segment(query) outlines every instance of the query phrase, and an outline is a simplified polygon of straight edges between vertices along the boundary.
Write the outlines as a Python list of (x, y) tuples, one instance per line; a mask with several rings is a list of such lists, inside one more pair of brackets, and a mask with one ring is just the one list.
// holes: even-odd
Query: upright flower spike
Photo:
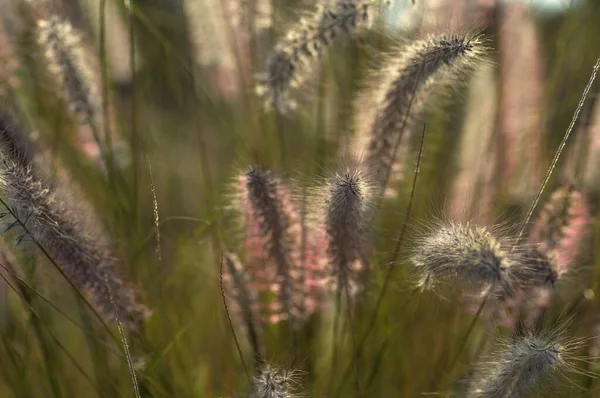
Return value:
[(560, 335), (548, 336), (530, 333), (522, 336), (518, 336), (506, 345), (501, 352), (492, 354), (488, 361), (480, 364), (466, 396), (470, 398), (516, 398), (529, 396), (533, 390), (542, 388), (544, 384), (548, 387), (548, 382), (565, 375), (570, 371), (583, 372), (571, 363), (575, 358), (574, 353), (582, 346), (581, 340), (565, 341)]
[(274, 106), (279, 112), (284, 112), (294, 105), (289, 99), (289, 91), (293, 86), (301, 84), (306, 78), (314, 61), (326, 47), (330, 45), (343, 33), (351, 34), (355, 29), (368, 22), (370, 8), (378, 2), (374, 0), (337, 0), (333, 5), (329, 6), (320, 5), (311, 17), (302, 19), (298, 25), (289, 30), (286, 36), (276, 47), (267, 64), (267, 75), (263, 86), (259, 86), (259, 91), (264, 91), (268, 99), (268, 104)]
[(47, 19), (39, 19), (38, 24), (38, 42), (44, 53), (50, 72), (55, 75), (73, 112), (81, 116), (84, 123), (93, 124), (99, 106), (96, 100), (96, 88), (93, 83), (89, 66), (81, 47), (81, 38), (73, 29), (70, 23), (62, 20), (57, 16), (53, 15)]
[(496, 286), (505, 291), (510, 289), (511, 285), (510, 271), (516, 261), (508, 250), (504, 247), (503, 243), (484, 227), (472, 225), (468, 223), (450, 223), (437, 228), (418, 242), (412, 261), (420, 280), (420, 285), (424, 288), (432, 288), (441, 283), (463, 284), (488, 287)]
[(260, 298), (262, 302), (269, 301), (270, 292), (274, 292), (276, 296), (262, 312), (268, 314), (271, 323), (289, 318), (295, 326), (318, 309), (322, 303), (324, 288), (322, 266), (322, 247), (317, 240), (314, 232), (306, 223), (293, 200), (289, 190), (278, 177), (268, 171), (251, 168), (238, 177), (236, 187), (237, 193), (236, 208), (242, 215), (245, 232), (247, 272), (250, 276), (249, 288), (262, 293)]
[(277, 287), (278, 298), (283, 310), (284, 314), (290, 314), (293, 308), (293, 288), (292, 271), (296, 264), (299, 256), (299, 248), (300, 236), (298, 215), (285, 188), (279, 179), (269, 172), (252, 168), (247, 171), (243, 177), (251, 214), (259, 229), (263, 247), (267, 255), (268, 259), (272, 260), (274, 266), (273, 281)]
[[(17, 144), (11, 141), (11, 145), (3, 143), (0, 150), (0, 181), (2, 216), (8, 224), (8, 229), (20, 230), (19, 243), (26, 238), (31, 239), (47, 252), (49, 256), (69, 279), (88, 299), (105, 319), (111, 322), (115, 322), (115, 310), (120, 322), (133, 326), (148, 314), (148, 310), (137, 301), (134, 288), (120, 279), (115, 268), (116, 261), (98, 242), (98, 236), (89, 236), (89, 231), (93, 229), (82, 220), (82, 215), (74, 211), (67, 197), (57, 197), (53, 188), (40, 176), (36, 166), (25, 156), (21, 155)], [(3, 133), (1, 139), (10, 141), (10, 136)]]
[(325, 228), (327, 236), (327, 247), (328, 263), (331, 275), (335, 278), (338, 291), (344, 292), (346, 288), (352, 297), (357, 293), (361, 285), (360, 276), (366, 269), (369, 246), (370, 229), (373, 207), (373, 193), (369, 178), (366, 173), (357, 168), (348, 168), (342, 172), (336, 173), (328, 179), (323, 191)]
[(404, 135), (413, 129), (416, 120), (426, 105), (432, 91), (435, 87), (445, 83), (455, 83), (460, 75), (470, 70), (483, 53), (485, 47), (478, 36), (462, 35), (443, 35), (430, 37), (413, 42), (400, 50), (399, 54), (385, 63), (374, 88), (365, 92), (359, 103), (360, 108), (358, 124), (360, 142), (367, 141), (365, 151), (367, 165), (376, 172), (377, 181), (381, 192), (385, 191), (389, 174), (396, 160), (396, 153)]

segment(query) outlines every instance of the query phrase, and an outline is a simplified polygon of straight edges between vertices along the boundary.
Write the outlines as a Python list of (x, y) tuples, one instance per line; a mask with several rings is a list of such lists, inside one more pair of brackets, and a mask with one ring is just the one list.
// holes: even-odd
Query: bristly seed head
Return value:
[(38, 43), (42, 48), (48, 64), (50, 72), (56, 76), (74, 113), (82, 115), (83, 122), (89, 124), (93, 122), (98, 106), (95, 96), (96, 90), (94, 86), (88, 62), (81, 46), (81, 38), (73, 29), (69, 22), (63, 21), (57, 16), (53, 16), (48, 19), (39, 19), (38, 24)]
[[(68, 196), (57, 199), (56, 190), (50, 187), (48, 180), (40, 176), (41, 170), (26, 156), (22, 156), (16, 146), (1, 144), (0, 151), (0, 184), (2, 205), (0, 218), (9, 219), (9, 227), (4, 230), (17, 229), (21, 235), (17, 239), (17, 245), (25, 239), (32, 240), (43, 249), (69, 279), (90, 301), (108, 321), (115, 322), (115, 311), (121, 322), (135, 328), (142, 319), (150, 314), (148, 309), (138, 302), (136, 291), (133, 286), (120, 279), (115, 265), (116, 261), (101, 244), (98, 236), (92, 236), (93, 225), (84, 221)], [(8, 139), (6, 134), (1, 138)]]
[(500, 240), (495, 237), (484, 227), (458, 223), (450, 223), (443, 226), (418, 242), (412, 261), (420, 278), (420, 285), (424, 288), (432, 288), (440, 283), (466, 284), (480, 286), (495, 286), (506, 290), (510, 288), (511, 283), (509, 272), (515, 261), (509, 252), (503, 246)]
[(385, 190), (392, 169), (396, 160), (399, 146), (409, 142), (404, 135), (412, 130), (417, 119), (431, 98), (434, 88), (443, 84), (456, 82), (460, 76), (471, 70), (484, 51), (484, 47), (479, 37), (464, 35), (444, 35), (428, 37), (422, 40), (415, 41), (400, 50), (399, 54), (385, 63), (373, 89), (366, 90), (356, 105), (361, 108), (358, 116), (359, 142), (367, 146), (358, 152), (366, 151), (366, 158), (368, 166), (376, 171), (380, 192)]
[(549, 335), (538, 333), (529, 333), (515, 338), (507, 344), (501, 352), (490, 355), (489, 360), (479, 364), (467, 395), (468, 398), (513, 398), (526, 397), (533, 389), (537, 389), (554, 380), (559, 376), (564, 376), (569, 372), (580, 372), (587, 373), (577, 368), (572, 362), (580, 358), (575, 357), (575, 353), (582, 345), (583, 339), (575, 339), (571, 341), (564, 341), (561, 335), (563, 331)]
[(369, 246), (368, 244), (373, 207), (373, 195), (370, 180), (365, 172), (357, 168), (348, 168), (342, 172), (335, 174), (329, 178), (323, 191), (324, 195), (325, 213), (324, 217), (327, 236), (327, 250), (330, 273), (336, 277), (338, 289), (347, 287), (352, 296), (360, 289), (360, 277), (366, 268)]
[(264, 84), (256, 90), (260, 93), (265, 93), (268, 99), (267, 105), (275, 107), (278, 111), (283, 113), (294, 106), (289, 99), (289, 92), (292, 87), (301, 83), (306, 77), (311, 68), (311, 63), (318, 57), (325, 47), (330, 46), (341, 33), (351, 34), (356, 28), (368, 22), (370, 8), (378, 2), (374, 0), (369, 1), (361, 0), (337, 0), (332, 7), (319, 6), (316, 12), (309, 18), (302, 19), (299, 25), (291, 29), (286, 36), (277, 46), (274, 52), (268, 60), (267, 73)]
[[(251, 276), (250, 288), (255, 289), (263, 299), (270, 298), (269, 303), (262, 308), (272, 323), (288, 318), (296, 326), (314, 312), (323, 304), (324, 276), (320, 243), (312, 230), (307, 225), (287, 186), (273, 173), (252, 167), (247, 170), (238, 177), (236, 186), (237, 196), (235, 203), (235, 210), (241, 213), (243, 226), (246, 236), (246, 259), (247, 271)], [(272, 293), (276, 295), (275, 302), (272, 302)]]
[(265, 364), (258, 375), (254, 379), (254, 383), (250, 398), (289, 398), (298, 397), (295, 393), (298, 383), (298, 372), (275, 368), (268, 364)]
[(554, 287), (558, 280), (559, 276), (554, 263), (543, 251), (534, 247), (528, 248), (519, 253), (519, 264), (511, 268), (511, 276), (515, 284), (522, 288), (541, 287)]

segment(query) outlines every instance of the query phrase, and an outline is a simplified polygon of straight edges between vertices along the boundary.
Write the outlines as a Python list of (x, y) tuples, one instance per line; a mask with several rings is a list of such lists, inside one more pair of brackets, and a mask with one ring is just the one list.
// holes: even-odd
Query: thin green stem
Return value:
[(481, 302), (476, 313), (472, 319), (467, 330), (455, 355), (449, 363), (448, 368), (448, 374), (451, 375), (463, 352), (466, 347), (470, 337), (475, 328), (475, 327), (480, 316), (493, 291), (493, 286), (490, 286), (484, 297)]
[(563, 150), (572, 132), (588, 94), (596, 77), (597, 72), (600, 67), (600, 57), (598, 57), (588, 83), (585, 88), (579, 102), (570, 124), (560, 144), (543, 181), (521, 227), (511, 251), (513, 251), (521, 238), (530, 220), (542, 194), (545, 188), (548, 183)]

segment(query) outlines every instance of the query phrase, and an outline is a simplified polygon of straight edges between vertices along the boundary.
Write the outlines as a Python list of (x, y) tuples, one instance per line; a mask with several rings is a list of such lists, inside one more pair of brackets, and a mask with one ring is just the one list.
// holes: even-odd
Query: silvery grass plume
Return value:
[(251, 287), (269, 297), (268, 291), (274, 291), (277, 300), (266, 310), (271, 313), (270, 320), (274, 322), (284, 319), (289, 319), (295, 323), (299, 322), (318, 309), (323, 301), (320, 293), (323, 289), (321, 265), (320, 245), (304, 222), (288, 187), (284, 185), (280, 178), (271, 172), (252, 167), (237, 177), (235, 207), (242, 215), (242, 221), (246, 236), (247, 251), (246, 256), (247, 269), (252, 277)]
[(315, 60), (326, 47), (330, 45), (343, 33), (351, 34), (354, 30), (368, 22), (370, 8), (377, 4), (378, 0), (337, 0), (331, 4), (319, 5), (315, 13), (307, 18), (303, 18), (298, 25), (290, 29), (284, 39), (276, 45), (275, 49), (268, 61), (266, 76), (258, 87), (258, 93), (266, 96), (268, 106), (273, 106), (282, 113), (294, 107), (294, 103), (289, 98), (290, 89), (302, 83), (308, 75)]
[[(73, 285), (81, 291), (105, 319), (111, 322), (115, 321), (115, 312), (121, 322), (133, 327), (149, 313), (147, 309), (137, 301), (134, 288), (120, 279), (115, 268), (116, 261), (99, 243), (99, 236), (89, 236), (87, 232), (96, 229), (82, 221), (82, 214), (75, 211), (75, 205), (66, 197), (59, 196), (54, 188), (42, 177), (38, 168), (13, 145), (2, 143), (0, 151), (0, 182), (2, 215), (7, 224), (6, 232), (13, 229), (21, 231), (16, 243), (31, 239), (36, 243), (60, 269)], [(3, 132), (2, 139), (10, 141), (10, 136)]]
[(367, 173), (359, 168), (355, 167), (349, 167), (332, 175), (327, 179), (324, 187), (320, 188), (323, 203), (322, 216), (327, 242), (327, 260), (330, 274), (334, 277), (338, 292), (347, 292), (350, 298), (359, 293), (368, 263), (368, 257), (370, 248), (371, 224), (374, 208), (374, 196), (371, 182)]
[(249, 288), (252, 276), (247, 271), (237, 255), (227, 252), (224, 256), (225, 263), (224, 276), (224, 289), (229, 298), (228, 302), (230, 303), (232, 312), (240, 319), (247, 337), (252, 347), (256, 359), (263, 358), (264, 354), (262, 343), (262, 330), (259, 321), (257, 292)]
[(64, 21), (55, 14), (47, 18), (38, 19), (37, 28), (37, 40), (44, 53), (50, 71), (58, 80), (72, 111), (81, 117), (83, 123), (93, 125), (99, 105), (96, 99), (96, 90), (90, 67), (82, 48), (80, 35), (74, 30), (68, 21)]
[(493, 235), (488, 228), (467, 223), (449, 223), (433, 227), (431, 232), (418, 239), (412, 258), (412, 262), (419, 278), (419, 285), (424, 289), (431, 289), (441, 284), (463, 285), (490, 288), (499, 288), (502, 292), (510, 290), (512, 284), (511, 271), (516, 264), (516, 258), (507, 246), (505, 241)]
[(299, 381), (298, 379), (299, 375), (298, 371), (277, 368), (265, 363), (260, 372), (254, 379), (253, 388), (249, 398), (289, 398), (300, 397), (297, 392)]
[(557, 382), (561, 378), (566, 378), (568, 373), (581, 373), (592, 377), (596, 376), (577, 367), (576, 362), (586, 360), (576, 356), (576, 352), (585, 345), (585, 339), (578, 338), (570, 340), (564, 337), (564, 326), (555, 331), (546, 333), (540, 332), (526, 332), (513, 338), (505, 344), (501, 351), (492, 353), (488, 359), (477, 365), (477, 369), (467, 393), (467, 398), (523, 398), (535, 395), (535, 391), (544, 391), (553, 387), (553, 382)]
[(397, 55), (390, 57), (382, 62), (382, 68), (373, 81), (373, 88), (365, 90), (357, 102), (358, 116), (357, 124), (359, 145), (365, 144), (366, 148), (360, 148), (361, 153), (365, 152), (366, 161), (369, 168), (374, 170), (381, 192), (385, 190), (390, 173), (396, 160), (396, 154), (405, 134), (413, 129), (415, 122), (430, 98), (432, 91), (443, 84), (454, 83), (463, 74), (473, 68), (481, 57), (485, 48), (480, 37), (476, 35), (443, 35), (429, 37), (415, 41), (400, 49)]

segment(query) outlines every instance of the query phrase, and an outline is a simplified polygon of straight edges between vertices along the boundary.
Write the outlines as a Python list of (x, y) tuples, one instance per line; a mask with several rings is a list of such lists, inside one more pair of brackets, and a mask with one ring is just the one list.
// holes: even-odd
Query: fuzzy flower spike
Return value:
[(566, 340), (563, 327), (550, 333), (530, 332), (517, 336), (505, 344), (501, 350), (490, 355), (486, 361), (480, 364), (466, 396), (470, 398), (522, 398), (532, 396), (532, 391), (547, 388), (547, 394), (553, 383), (560, 378), (566, 378), (568, 373), (583, 373), (593, 378), (594, 375), (576, 367), (576, 362), (586, 360), (576, 356), (576, 352), (584, 346), (585, 339), (578, 339)]
[(271, 172), (251, 167), (238, 177), (235, 185), (236, 197), (234, 201), (235, 209), (241, 216), (242, 226), (246, 236), (246, 272), (249, 276), (249, 288), (257, 291), (262, 302), (268, 301), (268, 308), (262, 308), (268, 315), (271, 322), (287, 319), (297, 325), (322, 305), (324, 289), (322, 263), (322, 244), (316, 240), (312, 230), (308, 228), (289, 189), (278, 176)]
[(268, 364), (265, 364), (258, 375), (254, 379), (253, 389), (250, 395), (250, 398), (288, 398), (299, 397), (295, 392), (298, 382), (298, 372), (285, 369), (279, 369)]
[[(41, 175), (35, 164), (17, 150), (18, 144), (1, 144), (0, 153), (0, 196), (3, 202), (0, 206), (5, 207), (2, 214), (10, 229), (21, 230), (18, 242), (30, 238), (44, 249), (65, 275), (87, 298), (109, 322), (115, 322), (115, 310), (121, 322), (134, 326), (148, 314), (148, 310), (136, 300), (135, 290), (119, 278), (116, 268), (116, 260), (99, 244), (98, 236), (91, 236), (88, 232), (95, 229), (81, 219), (81, 214), (77, 213), (67, 197), (60, 197)], [(7, 134), (2, 134), (2, 140), (11, 140)]]
[(84, 123), (89, 124), (94, 123), (96, 112), (99, 107), (96, 100), (96, 88), (93, 83), (89, 66), (82, 49), (80, 36), (74, 31), (70, 23), (62, 20), (57, 16), (52, 16), (47, 19), (39, 19), (38, 24), (38, 42), (43, 51), (51, 71), (60, 83), (64, 96), (69, 103), (73, 112), (81, 116)]
[(336, 173), (329, 178), (323, 190), (325, 207), (324, 211), (325, 227), (327, 238), (327, 250), (330, 273), (336, 278), (338, 291), (344, 291), (348, 289), (349, 296), (353, 296), (359, 291), (361, 284), (361, 275), (365, 272), (368, 259), (370, 229), (373, 207), (373, 195), (371, 183), (365, 172), (357, 168), (348, 168), (340, 173)]
[(483, 43), (478, 36), (464, 35), (443, 35), (429, 37), (414, 42), (399, 50), (399, 54), (385, 61), (373, 88), (366, 90), (358, 103), (360, 108), (358, 124), (359, 140), (366, 143), (366, 147), (359, 150), (366, 150), (366, 160), (369, 167), (376, 171), (377, 181), (381, 186), (381, 191), (385, 190), (390, 173), (396, 160), (396, 153), (405, 134), (410, 131), (430, 98), (434, 88), (447, 83), (455, 83), (461, 75), (474, 67), (484, 51)]
[(279, 112), (284, 112), (293, 107), (293, 103), (289, 100), (289, 90), (303, 82), (311, 70), (311, 66), (325, 48), (330, 45), (343, 33), (351, 34), (354, 30), (368, 22), (370, 8), (378, 2), (375, 0), (368, 1), (362, 0), (337, 0), (332, 6), (319, 5), (316, 12), (310, 18), (303, 18), (298, 25), (290, 30), (285, 37), (276, 47), (268, 62), (266, 81), (259, 91), (267, 95), (269, 105), (273, 105)]
[(420, 285), (427, 290), (439, 284), (463, 284), (479, 286), (496, 286), (506, 290), (510, 289), (511, 283), (509, 270), (515, 262), (510, 253), (499, 240), (485, 227), (472, 225), (468, 223), (449, 223), (440, 227), (431, 234), (426, 236), (419, 241), (412, 260), (420, 280)]
[(529, 243), (537, 245), (537, 250), (545, 254), (553, 264), (554, 272), (559, 276), (563, 276), (573, 269), (582, 251), (593, 221), (590, 208), (585, 194), (574, 186), (567, 185), (559, 188), (553, 193), (534, 223), (529, 235)]

